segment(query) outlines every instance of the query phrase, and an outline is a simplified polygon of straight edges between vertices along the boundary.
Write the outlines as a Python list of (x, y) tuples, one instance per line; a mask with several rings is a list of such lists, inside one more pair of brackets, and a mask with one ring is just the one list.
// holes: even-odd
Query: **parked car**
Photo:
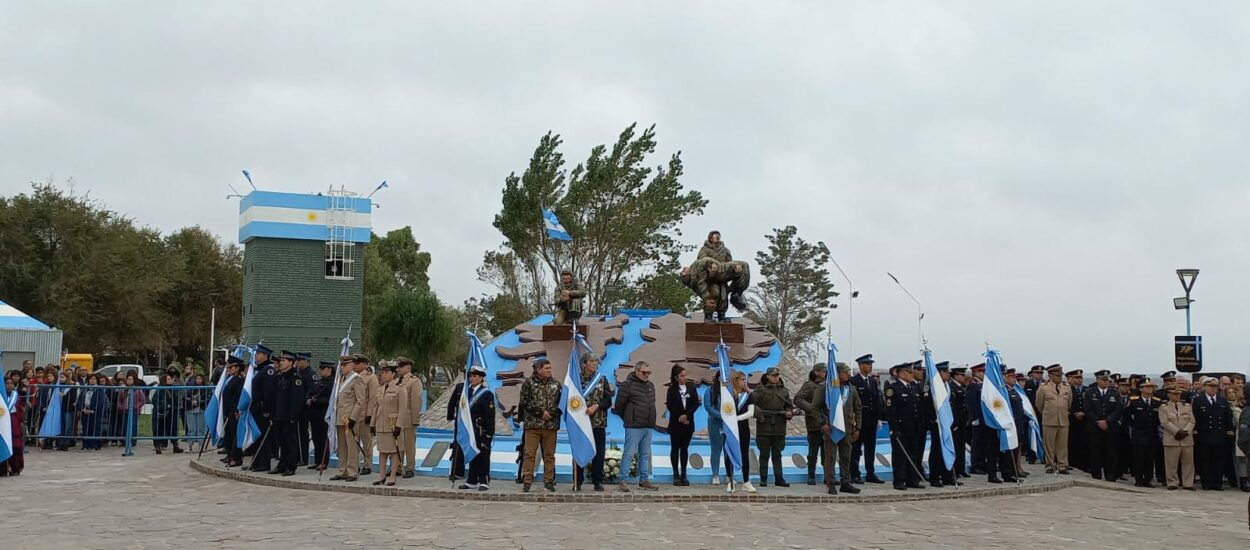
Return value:
[(106, 375), (111, 378), (119, 372), (129, 373), (133, 372), (137, 374), (144, 383), (148, 385), (155, 385), (159, 381), (160, 367), (151, 367), (135, 364), (115, 364), (97, 368), (94, 372)]

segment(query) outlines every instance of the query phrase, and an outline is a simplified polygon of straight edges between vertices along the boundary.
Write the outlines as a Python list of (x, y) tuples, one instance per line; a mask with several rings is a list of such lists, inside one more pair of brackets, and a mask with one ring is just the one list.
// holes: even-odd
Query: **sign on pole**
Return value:
[(1201, 336), (1176, 336), (1174, 341), (1175, 349), (1175, 363), (1177, 371), (1191, 373), (1200, 372), (1202, 368), (1202, 341)]

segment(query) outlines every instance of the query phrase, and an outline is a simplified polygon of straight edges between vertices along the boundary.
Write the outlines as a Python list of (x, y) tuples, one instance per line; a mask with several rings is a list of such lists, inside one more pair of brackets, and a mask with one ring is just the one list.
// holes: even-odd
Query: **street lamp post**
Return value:
[[(849, 318), (848, 327), (848, 356), (855, 357), (853, 343), (853, 307), (854, 299), (858, 297), (858, 292), (854, 290), (853, 282), (837, 262), (836, 259), (830, 258), (832, 262), (847, 282), (848, 286), (848, 314)], [(830, 366), (832, 369), (834, 366)]]
[(1192, 336), (1191, 311), (1191, 304), (1195, 301), (1191, 299), (1191, 294), (1194, 284), (1199, 273), (1199, 269), (1177, 269), (1176, 272), (1185, 292), (1185, 296), (1181, 298), (1174, 298), (1174, 307), (1177, 309), (1184, 309), (1186, 317), (1186, 336)]

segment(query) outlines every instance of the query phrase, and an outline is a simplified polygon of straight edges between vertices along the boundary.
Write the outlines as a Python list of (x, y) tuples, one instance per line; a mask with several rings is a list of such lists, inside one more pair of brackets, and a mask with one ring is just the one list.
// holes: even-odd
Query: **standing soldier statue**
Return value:
[(555, 302), (556, 310), (554, 323), (562, 325), (575, 323), (580, 317), (582, 312), (582, 302), (586, 295), (584, 289), (574, 279), (571, 271), (566, 269), (561, 271), (561, 287), (558, 291)]

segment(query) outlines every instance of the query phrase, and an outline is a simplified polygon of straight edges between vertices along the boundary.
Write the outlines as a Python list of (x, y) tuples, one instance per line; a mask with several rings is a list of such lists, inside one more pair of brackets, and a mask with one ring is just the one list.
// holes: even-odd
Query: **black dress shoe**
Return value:
[(833, 485), (829, 485), (827, 489), (827, 494), (832, 495), (836, 495), (838, 494), (838, 490), (837, 486)]
[(593, 489), (596, 492), (603, 492), (604, 490), (604, 486), (600, 483), (595, 483)]
[(944, 487), (944, 484), (939, 480), (940, 481), (932, 482), (930, 485), (931, 487), (936, 488), (940, 488)]
[(1004, 482), (1001, 479), (996, 476), (989, 476), (987, 480), (989, 484), (990, 483), (995, 484), (1000, 484)]
[(1061, 475), (1069, 475), (1071, 474), (1071, 470), (1069, 469), (1064, 469), (1057, 472)]
[(906, 486), (910, 489), (923, 489), (927, 487), (923, 484), (918, 482), (911, 482), (906, 484)]
[(1006, 483), (1016, 483), (1020, 481), (1020, 479), (1019, 478), (1004, 476), (1003, 478), (1003, 482)]
[(415, 477), (415, 472), (412, 470), (407, 470), (403, 473), (402, 477), (405, 479), (410, 479), (414, 477)]
[(757, 486), (763, 488), (768, 486), (767, 482), (763, 481), (761, 481)]
[(869, 476), (863, 480), (868, 483), (878, 484), (882, 484), (885, 482), (876, 476), (874, 474), (873, 476)]
[(362, 468), (359, 473), (361, 475), (367, 475), (371, 474), (371, 469), (369, 468)]
[(271, 469), (267, 471), (267, 473), (272, 475), (281, 473), (285, 470), (284, 469), (280, 467), (275, 467)]
[(345, 479), (345, 476), (340, 475), (336, 475), (332, 477), (331, 476), (330, 481), (339, 481)]
[(896, 490), (903, 491), (907, 490), (907, 485), (902, 485), (896, 484), (892, 487)]
[(775, 486), (780, 487), (787, 488), (785, 487), (790, 487), (790, 484), (783, 479), (781, 480), (776, 480), (774, 484)]
[(812, 486), (816, 485), (816, 481), (814, 476), (810, 475), (809, 474), (807, 481), (807, 485)]
[(840, 488), (842, 492), (849, 494), (858, 494), (862, 491), (860, 489), (849, 483), (843, 483)]
[(314, 464), (310, 465), (307, 465), (306, 468), (310, 470), (314, 470), (318, 468), (318, 465)]
[(280, 474), (283, 476), (291, 476), (295, 475), (296, 471), (293, 469), (289, 469), (284, 471)]

